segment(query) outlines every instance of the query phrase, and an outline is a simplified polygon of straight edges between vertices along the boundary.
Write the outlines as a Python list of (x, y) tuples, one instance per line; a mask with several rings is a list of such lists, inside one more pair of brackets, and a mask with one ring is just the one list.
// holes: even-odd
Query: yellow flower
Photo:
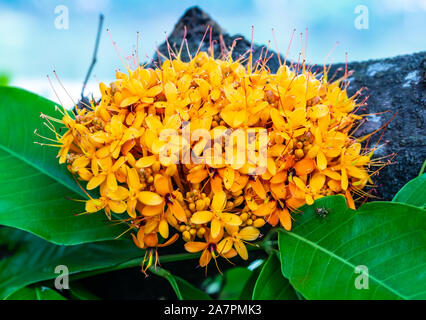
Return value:
[(222, 212), (226, 205), (226, 195), (223, 191), (214, 195), (212, 201), (210, 208), (211, 208), (211, 211), (199, 211), (193, 214), (191, 218), (191, 222), (195, 224), (204, 224), (211, 223), (211, 237), (215, 238), (223, 231), (223, 227), (227, 225), (239, 226), (242, 222), (238, 215)]
[(170, 178), (159, 174), (157, 174), (154, 179), (154, 185), (157, 192), (164, 197), (165, 203), (168, 207), (168, 208), (177, 220), (181, 222), (186, 222), (187, 218), (184, 210), (181, 205), (177, 199), (176, 193), (172, 191), (171, 183)]
[(312, 159), (316, 157), (317, 166), (319, 170), (323, 170), (327, 168), (327, 158), (334, 158), (339, 156), (340, 152), (346, 141), (346, 137), (343, 133), (339, 132), (325, 132), (326, 137), (325, 140), (322, 132), (320, 127), (316, 127), (314, 135), (315, 137), (315, 144), (309, 150), (307, 156)]
[(254, 227), (249, 226), (245, 227), (240, 230), (238, 226), (231, 226), (226, 226), (226, 230), (229, 235), (230, 236), (226, 237), (219, 243), (217, 248), (218, 252), (225, 254), (229, 252), (232, 248), (233, 245), (238, 254), (242, 259), (247, 260), (248, 258), (248, 254), (247, 249), (244, 243), (246, 241), (253, 241), (258, 238), (260, 233), (258, 229)]
[(116, 190), (118, 187), (116, 176), (118, 169), (126, 162), (126, 158), (123, 156), (114, 162), (112, 158), (110, 157), (105, 158), (98, 161), (99, 167), (101, 168), (101, 172), (97, 175), (92, 177), (89, 181), (87, 185), (87, 190), (91, 190), (97, 187), (105, 182), (110, 190)]
[(87, 214), (88, 213), (93, 213), (101, 210), (105, 210), (105, 212), (108, 218), (111, 219), (111, 211), (119, 214), (125, 212), (127, 207), (125, 201), (121, 200), (114, 200), (104, 196), (102, 196), (98, 199), (91, 199), (86, 201), (86, 206), (85, 206)]
[(226, 258), (230, 258), (236, 255), (234, 251), (229, 250), (225, 253), (218, 250), (218, 241), (222, 238), (223, 232), (218, 234), (218, 237), (214, 238), (211, 234), (205, 236), (205, 242), (197, 241), (189, 242), (185, 243), (185, 248), (189, 253), (194, 253), (202, 251), (199, 261), (200, 267), (206, 267), (210, 262), (212, 258), (216, 261), (217, 257), (222, 256)]
[(142, 187), (139, 176), (136, 169), (127, 167), (127, 182), (128, 190), (127, 207), (127, 211), (130, 217), (135, 218), (137, 217), (136, 209), (140, 195), (141, 192), (143, 188)]
[[(74, 118), (62, 109), (60, 120), (44, 115), (45, 125), (56, 135), (48, 145), (58, 147), (59, 163), (67, 163), (68, 170), (80, 180), (87, 181), (85, 191), (99, 188), (100, 198), (86, 200), (86, 214), (102, 210), (111, 218), (111, 212), (122, 214), (127, 210), (125, 221), (136, 234), (132, 234), (135, 244), (146, 251), (142, 266), (143, 272), (158, 261), (157, 248), (173, 243), (181, 234), (188, 252), (201, 252), (200, 265), (204, 267), (213, 259), (220, 257), (228, 259), (238, 254), (243, 259), (248, 259), (247, 243), (257, 239), (263, 226), (267, 223), (274, 226), (279, 224), (290, 232), (293, 220), (297, 220), (298, 208), (304, 204), (312, 205), (316, 199), (329, 195), (340, 194), (346, 197), (349, 207), (354, 208), (357, 201), (352, 195), (362, 197), (369, 196), (363, 189), (371, 180), (368, 169), (372, 163), (372, 152), (362, 151), (361, 142), (354, 139), (350, 132), (362, 117), (354, 114), (359, 106), (352, 97), (348, 97), (342, 79), (332, 82), (328, 82), (326, 71), (321, 77), (307, 70), (305, 65), (294, 66), (281, 65), (275, 74), (266, 67), (267, 55), (254, 65), (251, 51), (246, 63), (243, 59), (233, 60), (232, 53), (225, 50), (219, 59), (200, 51), (186, 63), (180, 59), (180, 51), (171, 59), (164, 58), (161, 66), (153, 69), (138, 65), (123, 72), (117, 72), (115, 81), (108, 85), (100, 83), (101, 100), (92, 102), (87, 109), (78, 110)], [(243, 146), (229, 137), (229, 133), (244, 134)], [(67, 130), (63, 135), (57, 132), (52, 122), (65, 126)], [(263, 149), (268, 152), (261, 166), (258, 160)], [(255, 138), (249, 138), (250, 131), (256, 133)], [(263, 139), (259, 136), (262, 129), (266, 134)], [(244, 161), (238, 161), (240, 155), (244, 155)]]

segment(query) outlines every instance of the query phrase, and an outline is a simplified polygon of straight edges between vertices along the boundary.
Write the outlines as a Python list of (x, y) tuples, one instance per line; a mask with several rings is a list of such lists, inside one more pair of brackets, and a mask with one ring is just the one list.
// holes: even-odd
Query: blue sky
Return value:
[[(30, 79), (46, 83), (45, 75), (55, 69), (65, 81), (82, 82), (92, 54), (99, 13), (105, 14), (104, 29), (108, 28), (124, 54), (130, 52), (136, 43), (136, 31), (142, 32), (141, 53), (152, 56), (156, 44), (164, 41), (164, 32), (171, 32), (176, 21), (189, 6), (198, 5), (207, 12), (226, 30), (232, 34), (238, 33), (250, 37), (252, 24), (255, 28), (254, 42), (265, 43), (272, 38), (271, 28), (275, 29), (280, 51), (285, 53), (292, 29), (296, 28), (298, 33), (308, 28), (308, 60), (315, 63), (321, 63), (337, 40), (339, 45), (330, 58), (330, 62), (344, 61), (346, 51), (350, 61), (385, 57), (426, 50), (426, 0), (333, 0), (327, 1), (309, 0), (305, 1), (257, 0), (168, 1), (164, 0), (147, 1), (125, 0), (0, 0), (0, 72), (8, 72), (12, 77), (13, 83), (19, 85)], [(122, 65), (106, 32), (104, 32), (101, 42), (98, 63), (95, 68), (93, 82), (97, 80), (108, 82), (113, 79), (115, 69)], [(69, 11), (69, 30), (59, 30), (55, 28), (55, 7), (65, 5)], [(369, 24), (367, 29), (357, 29), (354, 24), (357, 16), (354, 8), (364, 4), (368, 9)], [(295, 59), (300, 49), (300, 40), (296, 39), (289, 57)]]

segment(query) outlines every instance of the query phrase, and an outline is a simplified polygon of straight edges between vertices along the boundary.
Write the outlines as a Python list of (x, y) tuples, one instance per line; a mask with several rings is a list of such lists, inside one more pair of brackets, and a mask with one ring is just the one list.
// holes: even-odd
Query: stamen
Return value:
[[(68, 92), (65, 87), (60, 80), (55, 70), (53, 72), (58, 82), (65, 92), (70, 99), (74, 106), (76, 106), (76, 104), (72, 97), (71, 96)], [(65, 114), (68, 115), (68, 113), (64, 106), (62, 104), (62, 107), (64, 111)]]
[[(274, 29), (275, 28), (272, 28), (272, 32), (273, 38), (277, 53), (277, 56), (280, 67), (282, 66), (281, 59), (279, 51), (279, 49), (275, 34)], [(285, 66), (285, 61), (284, 64)], [(268, 45), (269, 47), (269, 44)]]
[(115, 50), (123, 65), (128, 71), (129, 69), (129, 67), (124, 61), (120, 54), (118, 45), (113, 40), (110, 32), (108, 28), (107, 31), (107, 32), (109, 36)]
[(197, 56), (201, 48), (206, 35), (208, 31), (211, 27), (212, 26), (208, 25), (204, 34), (201, 41), (200, 42), (199, 46), (196, 52), (195, 56)]

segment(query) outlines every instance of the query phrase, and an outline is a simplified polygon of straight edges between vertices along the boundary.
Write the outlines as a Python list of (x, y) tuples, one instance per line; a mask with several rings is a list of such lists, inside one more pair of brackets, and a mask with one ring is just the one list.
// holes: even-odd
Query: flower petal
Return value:
[(143, 191), (138, 194), (138, 198), (143, 204), (151, 206), (156, 206), (162, 204), (163, 200), (163, 198), (158, 194), (153, 192), (147, 191)]
[(211, 222), (211, 237), (215, 239), (218, 237), (222, 230), (222, 226), (220, 221), (216, 218), (213, 218)]
[(229, 213), (222, 213), (220, 216), (220, 220), (225, 224), (227, 224), (237, 226), (242, 224), (242, 221), (238, 215)]
[(305, 158), (299, 161), (294, 165), (294, 169), (295, 169), (298, 176), (306, 175), (312, 172), (315, 168), (315, 162), (313, 159), (307, 158)]
[(217, 252), (220, 254), (225, 254), (231, 250), (233, 245), (233, 242), (231, 237), (227, 237), (220, 241), (217, 247)]
[(200, 260), (200, 266), (203, 267), (207, 266), (211, 260), (212, 256), (210, 252), (208, 250), (204, 250), (201, 256), (199, 262)]
[(135, 164), (135, 167), (140, 168), (146, 168), (152, 166), (156, 160), (156, 156), (152, 155), (150, 156), (148, 156), (140, 158)]
[(321, 150), (319, 150), (316, 159), (317, 159), (317, 163), (318, 169), (323, 170), (327, 168), (327, 160), (324, 154)]
[(165, 194), (171, 193), (170, 182), (168, 178), (160, 174), (156, 174), (154, 178), (154, 185), (156, 192), (163, 196), (167, 195)]
[(186, 250), (187, 251), (191, 253), (199, 252), (200, 251), (201, 251), (208, 247), (207, 246), (208, 244), (204, 242), (186, 242), (184, 246)]
[(312, 176), (310, 181), (309, 184), (313, 192), (317, 192), (321, 190), (325, 183), (326, 178), (324, 174), (317, 172)]
[(97, 187), (102, 183), (105, 181), (106, 176), (104, 175), (99, 175), (91, 178), (86, 187), (88, 189), (86, 190), (91, 190)]
[(348, 180), (347, 173), (345, 168), (342, 168), (341, 171), (341, 185), (342, 189), (346, 191), (348, 187)]
[(123, 201), (108, 201), (109, 208), (114, 212), (118, 214), (123, 213), (125, 212), (127, 208), (127, 204)]
[(221, 212), (224, 208), (226, 204), (226, 195), (224, 191), (214, 194), (212, 201), (211, 207), (214, 212)]
[(108, 189), (113, 190), (111, 191), (117, 190), (118, 186), (115, 174), (113, 173), (109, 173), (107, 177), (107, 183)]
[(162, 219), (159, 224), (159, 232), (161, 236), (165, 239), (167, 239), (169, 235), (169, 226), (166, 220), (167, 219)]
[(107, 196), (112, 200), (118, 201), (125, 200), (128, 198), (129, 194), (129, 190), (121, 186), (118, 186), (116, 190), (108, 190), (107, 192)]
[(292, 223), (290, 214), (288, 210), (286, 209), (284, 209), (279, 212), (279, 217), (281, 225), (288, 231), (292, 230), (291, 229)]
[(162, 204), (154, 206), (152, 206), (148, 205), (143, 208), (141, 212), (142, 215), (146, 217), (150, 217), (158, 215), (162, 213), (164, 208), (164, 205)]
[(184, 210), (178, 201), (174, 200), (169, 206), (171, 211), (178, 221), (185, 222), (187, 221), (187, 217)]
[(243, 260), (247, 260), (248, 258), (248, 254), (247, 249), (242, 241), (239, 240), (234, 242), (234, 248), (235, 248), (237, 252)]
[(244, 228), (239, 231), (239, 235), (241, 239), (249, 241), (253, 241), (257, 239), (259, 236), (260, 232), (257, 228), (250, 226)]
[(213, 216), (213, 213), (209, 211), (198, 211), (193, 214), (191, 218), (191, 223), (198, 224), (204, 224), (211, 221)]

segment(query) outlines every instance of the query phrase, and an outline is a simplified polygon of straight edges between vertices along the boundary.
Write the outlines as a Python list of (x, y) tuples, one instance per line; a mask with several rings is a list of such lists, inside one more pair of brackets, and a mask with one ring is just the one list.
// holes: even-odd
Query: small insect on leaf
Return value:
[(324, 219), (328, 221), (329, 220), (327, 216), (328, 216), (329, 212), (328, 209), (327, 209), (323, 207), (320, 207), (315, 209), (315, 212), (317, 216)]

